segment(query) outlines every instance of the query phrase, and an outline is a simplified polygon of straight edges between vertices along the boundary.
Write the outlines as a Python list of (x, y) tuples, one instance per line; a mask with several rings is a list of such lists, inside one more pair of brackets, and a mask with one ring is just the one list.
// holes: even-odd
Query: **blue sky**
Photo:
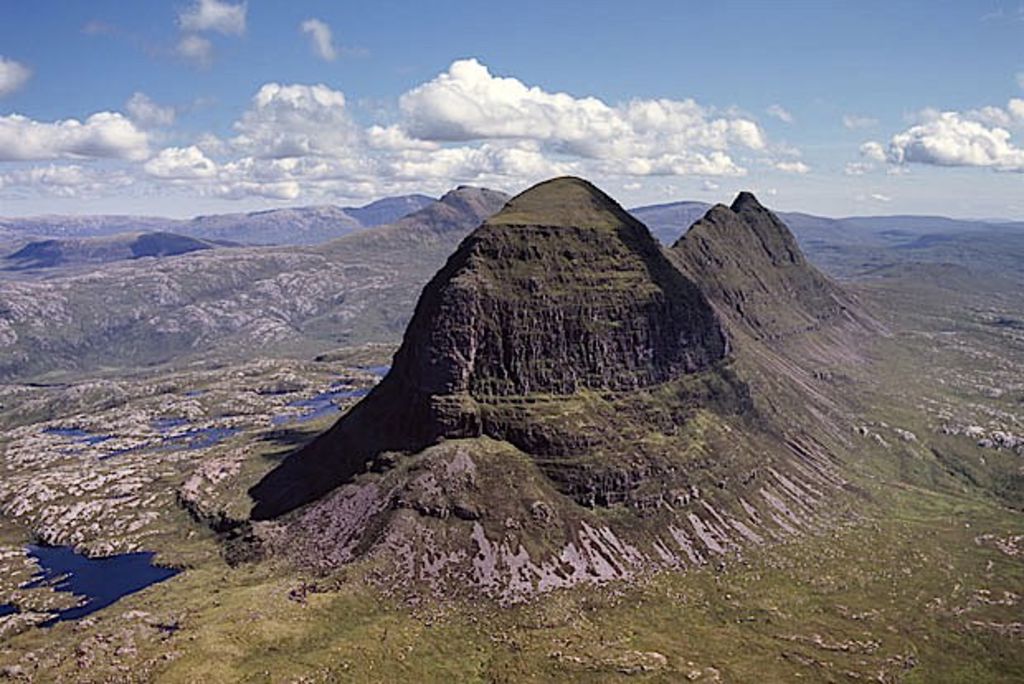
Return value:
[(297, 2), (193, 0), (174, 2), (0, 2), (0, 215), (109, 212), (179, 215), (315, 203), (362, 203), (380, 196), (415, 191), (437, 193), (462, 182), (515, 191), (552, 174), (573, 173), (590, 177), (627, 205), (683, 199), (726, 201), (739, 189), (753, 189), (772, 207), (828, 214), (930, 213), (960, 216), (1024, 218), (1024, 3), (1018, 2), (615, 2)]

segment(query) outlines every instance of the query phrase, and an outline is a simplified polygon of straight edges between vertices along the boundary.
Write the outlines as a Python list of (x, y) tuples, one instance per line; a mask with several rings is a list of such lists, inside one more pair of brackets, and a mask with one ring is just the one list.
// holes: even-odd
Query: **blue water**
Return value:
[(307, 399), (302, 399), (289, 402), (286, 406), (306, 409), (303, 413), (297, 416), (291, 415), (281, 415), (272, 417), (272, 424), (277, 425), (292, 422), (307, 422), (340, 412), (340, 407), (335, 403), (335, 399), (347, 399), (360, 398), (369, 393), (369, 388), (352, 388), (343, 384), (334, 384), (326, 391)]
[(20, 612), (17, 607), (13, 605), (9, 604), (0, 604), (0, 617), (2, 617), (13, 614)]
[(359, 369), (382, 377), (386, 376), (390, 369), (390, 365), (380, 365), (378, 366), (370, 366), (362, 367)]
[(171, 418), (153, 420), (151, 425), (165, 436), (160, 444), (144, 444), (116, 450), (100, 456), (97, 460), (105, 460), (133, 452), (146, 451), (198, 450), (211, 447), (239, 432), (239, 428), (216, 427), (191, 429), (176, 435), (168, 435), (172, 429), (188, 423), (186, 419)]
[(52, 583), (55, 590), (72, 593), (86, 599), (85, 604), (60, 611), (55, 617), (42, 624), (45, 628), (61, 621), (76, 620), (112, 604), (123, 597), (178, 574), (179, 570), (154, 566), (152, 562), (154, 554), (150, 552), (132, 553), (103, 558), (91, 559), (74, 551), (71, 547), (54, 547), (31, 545), (26, 549), (44, 570), (23, 588), (34, 588)]
[(43, 429), (43, 433), (57, 435), (76, 443), (92, 445), (98, 444), (109, 440), (114, 437), (110, 435), (100, 435), (92, 433), (80, 428), (67, 428), (51, 427)]
[(151, 426), (156, 430), (162, 433), (166, 433), (175, 428), (189, 424), (189, 420), (185, 418), (175, 417), (163, 417), (154, 419), (151, 422)]

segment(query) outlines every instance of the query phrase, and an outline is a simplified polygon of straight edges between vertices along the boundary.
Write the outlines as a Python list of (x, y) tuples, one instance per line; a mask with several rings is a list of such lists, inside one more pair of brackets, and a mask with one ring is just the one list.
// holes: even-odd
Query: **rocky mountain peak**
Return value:
[(737, 196), (730, 207), (733, 212), (739, 213), (745, 211), (768, 211), (757, 199), (754, 194), (748, 191), (741, 191)]
[(775, 214), (761, 205), (750, 192), (741, 192), (730, 206), (715, 205), (674, 244), (670, 252), (680, 268), (699, 284), (703, 292), (729, 317), (760, 338), (778, 338), (806, 331), (851, 309), (852, 301), (839, 287), (806, 260), (793, 234)]
[[(301, 478), (313, 493), (322, 493), (365, 465), (380, 452), (418, 450), (443, 438), (506, 435), (509, 414), (492, 406), (513, 397), (574, 397), (588, 391), (630, 392), (711, 368), (728, 354), (727, 337), (710, 303), (694, 283), (673, 266), (645, 227), (594, 186), (577, 178), (560, 178), (534, 187), (514, 198), (467, 237), (423, 291), (390, 372), (373, 393), (309, 448), (293, 456), (282, 468), (291, 473), (287, 489)], [(281, 496), (273, 476), (257, 490), (259, 514), (272, 514), (304, 502)]]
[[(510, 602), (558, 587), (632, 576), (652, 568), (704, 564), (715, 555), (784, 535), (812, 522), (817, 505), (839, 484), (818, 444), (799, 432), (791, 414), (777, 415), (775, 406), (817, 400), (800, 365), (807, 355), (778, 356), (787, 345), (761, 345), (759, 339), (821, 324), (843, 302), (841, 291), (804, 263), (787, 229), (750, 197), (733, 207), (715, 206), (669, 254), (657, 244), (646, 228), (596, 187), (578, 178), (557, 178), (517, 195), (465, 239), (424, 289), (388, 375), (328, 431), (294, 453), (249, 491), (255, 503), (251, 515), (268, 548), (317, 567), (331, 567), (365, 557), (380, 558), (384, 584), (417, 582), (478, 590)], [(777, 395), (754, 395), (751, 384), (781, 367), (795, 378), (759, 386)], [(827, 416), (824, 408), (813, 413), (815, 430)], [(736, 330), (735, 354), (724, 326)]]
[(487, 220), (490, 225), (536, 225), (604, 229), (637, 223), (617, 202), (588, 181), (577, 177), (566, 176), (552, 179), (536, 185), (512, 199), (501, 212)]

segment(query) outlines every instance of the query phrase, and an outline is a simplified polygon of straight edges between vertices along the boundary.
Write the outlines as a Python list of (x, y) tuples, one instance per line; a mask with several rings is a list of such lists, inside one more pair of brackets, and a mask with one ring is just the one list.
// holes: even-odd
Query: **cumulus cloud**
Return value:
[(74, 165), (50, 165), (15, 170), (0, 175), (0, 188), (31, 188), (36, 192), (51, 196), (70, 198), (96, 194), (122, 188), (133, 183), (131, 176), (121, 170), (106, 170)]
[(345, 157), (361, 144), (362, 131), (351, 117), (347, 109), (345, 95), (324, 85), (287, 85), (269, 83), (262, 86), (252, 99), (250, 107), (235, 125), (238, 135), (231, 141), (235, 147), (255, 156), (266, 158), (280, 158), (314, 156), (328, 156)]
[(774, 164), (774, 168), (787, 173), (800, 174), (805, 174), (810, 171), (810, 167), (806, 164), (800, 161), (782, 161)]
[[(260, 197), (284, 201), (373, 196), (414, 191), (439, 192), (461, 182), (511, 188), (565, 173), (591, 177), (621, 187), (641, 176), (696, 175), (712, 188), (714, 177), (744, 175), (747, 162), (789, 173), (808, 172), (798, 153), (768, 142), (759, 124), (741, 113), (711, 109), (692, 100), (649, 99), (610, 104), (599, 99), (546, 91), (511, 78), (495, 77), (476, 60), (461, 60), (435, 78), (407, 92), (399, 100), (398, 116), (387, 124), (363, 125), (354, 120), (345, 94), (326, 85), (267, 83), (258, 89), (228, 136), (201, 135), (150, 154), (146, 129), (172, 126), (175, 112), (138, 92), (126, 104), (127, 116), (105, 112), (87, 120), (41, 124), (20, 117), (0, 119), (0, 159), (45, 159), (101, 156), (143, 162), (131, 167), (139, 183), (161, 184), (178, 192), (230, 198)], [(193, 59), (209, 61), (209, 41), (191, 32), (182, 38), (201, 41)]]
[(790, 112), (778, 104), (773, 104), (766, 109), (766, 113), (771, 116), (776, 118), (785, 123), (790, 124), (794, 123), (794, 118)]
[(734, 148), (761, 150), (767, 145), (758, 123), (741, 117), (719, 116), (691, 100), (635, 100), (613, 107), (594, 97), (577, 98), (565, 93), (552, 93), (525, 84), (514, 78), (493, 76), (486, 67), (474, 59), (454, 61), (448, 71), (403, 95), (399, 102), (405, 128), (413, 138), (445, 143), (504, 140), (534, 141), (544, 145), (546, 152), (617, 163), (622, 173), (637, 175), (671, 174), (739, 175), (745, 172), (728, 154)]
[(174, 107), (159, 105), (142, 92), (135, 91), (125, 104), (125, 109), (132, 121), (142, 128), (171, 126), (175, 122), (176, 114)]
[(1008, 130), (969, 118), (958, 112), (949, 111), (935, 114), (924, 121), (892, 136), (886, 154), (888, 161), (897, 164), (917, 163), (944, 166), (990, 167), (998, 170), (1015, 171), (1024, 171), (1024, 149), (1015, 145)]
[(30, 78), (32, 73), (30, 69), (24, 65), (18, 62), (0, 55), (0, 98), (13, 93), (25, 85)]
[(321, 59), (328, 61), (332, 61), (336, 59), (337, 53), (333, 41), (332, 30), (328, 24), (316, 18), (310, 18), (300, 24), (300, 30), (309, 36), (311, 47), (315, 54)]
[(886, 160), (886, 151), (882, 144), (876, 141), (869, 141), (862, 144), (859, 149), (861, 156), (872, 161), (883, 162)]
[(201, 36), (189, 34), (181, 38), (176, 47), (176, 52), (180, 57), (198, 66), (205, 67), (209, 66), (212, 60), (213, 54), (213, 45), (209, 40)]
[(180, 12), (178, 20), (181, 28), (186, 31), (193, 32), (213, 31), (228, 35), (240, 35), (245, 33), (246, 25), (247, 3), (234, 4), (217, 0), (198, 0), (192, 5)]
[(165, 179), (184, 180), (208, 178), (215, 176), (218, 166), (211, 160), (195, 145), (183, 148), (174, 147), (162, 149), (157, 155), (145, 163), (144, 168), (145, 172), (154, 177)]
[(120, 113), (110, 112), (99, 112), (89, 117), (83, 122), (73, 119), (58, 121), (51, 123), (39, 122), (17, 114), (0, 117), (0, 161), (47, 160), (61, 158), (108, 158), (138, 161), (148, 157), (148, 135)]
[(1024, 99), (1016, 98), (1012, 98), (1008, 103), (1007, 109), (1012, 118), (1013, 122), (1018, 125), (1024, 124)]
[(861, 116), (853, 114), (845, 114), (842, 118), (842, 122), (845, 127), (850, 130), (855, 130), (869, 128), (876, 126), (879, 123), (877, 119), (865, 116)]

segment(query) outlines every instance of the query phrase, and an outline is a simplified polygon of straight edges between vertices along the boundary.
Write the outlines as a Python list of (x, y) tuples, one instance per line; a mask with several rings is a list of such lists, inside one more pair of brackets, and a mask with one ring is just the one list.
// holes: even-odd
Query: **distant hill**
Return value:
[[(272, 246), (198, 250), (186, 258), (148, 260), (124, 259), (87, 271), (73, 269), (48, 273), (46, 280), (18, 279), (0, 280), (0, 379), (23, 378), (54, 370), (87, 372), (97, 367), (138, 366), (169, 361), (191, 355), (249, 356), (256, 351), (262, 354), (310, 355), (347, 344), (396, 339), (406, 325), (421, 287), (468, 233), (504, 205), (507, 195), (483, 189), (460, 187), (423, 208), (388, 225), (356, 232), (317, 246)], [(47, 248), (38, 247), (19, 258), (47, 258)]]
[(34, 238), (85, 238), (144, 232), (163, 232), (210, 240), (226, 240), (247, 245), (305, 245), (322, 243), (361, 229), (391, 223), (436, 201), (424, 195), (415, 194), (382, 199), (360, 207), (340, 207), (331, 205), (285, 208), (254, 212), (205, 215), (185, 220), (140, 216), (105, 215), (87, 216), (44, 216), (20, 218), (0, 218), (0, 237), (12, 241), (19, 236)]
[(60, 267), (90, 266), (131, 259), (172, 256), (224, 246), (213, 242), (167, 232), (152, 232), (148, 233), (131, 233), (105, 237), (51, 239), (31, 242), (3, 258), (0, 269), (20, 271)]

